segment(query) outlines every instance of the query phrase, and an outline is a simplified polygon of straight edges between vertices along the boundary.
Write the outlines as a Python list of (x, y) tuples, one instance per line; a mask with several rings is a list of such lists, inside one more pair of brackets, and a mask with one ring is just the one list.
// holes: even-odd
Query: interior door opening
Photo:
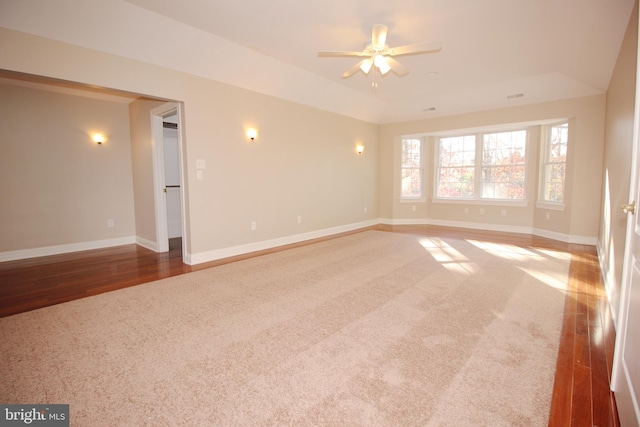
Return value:
[(157, 107), (151, 111), (152, 117), (152, 126), (154, 169), (156, 240), (157, 252), (168, 252), (170, 247), (169, 241), (181, 240), (183, 261), (185, 259), (187, 243), (187, 237), (185, 232), (184, 209), (184, 203), (183, 148), (183, 132), (181, 104), (170, 102)]
[(163, 118), (163, 138), (164, 160), (167, 220), (168, 237), (170, 240), (182, 237), (181, 188), (180, 181), (180, 156), (178, 140), (178, 131), (177, 114)]

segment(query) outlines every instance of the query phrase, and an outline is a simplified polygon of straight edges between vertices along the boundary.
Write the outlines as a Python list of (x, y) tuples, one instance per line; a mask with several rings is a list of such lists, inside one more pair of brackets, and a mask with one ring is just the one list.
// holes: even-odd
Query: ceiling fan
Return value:
[(371, 32), (372, 32), (371, 43), (366, 45), (363, 51), (326, 51), (318, 52), (318, 56), (323, 57), (365, 57), (362, 60), (342, 74), (343, 79), (350, 77), (361, 69), (366, 75), (375, 66), (383, 76), (391, 71), (400, 76), (404, 76), (409, 72), (408, 68), (396, 60), (394, 57), (403, 55), (431, 53), (439, 52), (441, 48), (441, 42), (431, 42), (400, 46), (398, 47), (390, 47), (386, 42), (388, 27), (380, 24), (372, 25)]

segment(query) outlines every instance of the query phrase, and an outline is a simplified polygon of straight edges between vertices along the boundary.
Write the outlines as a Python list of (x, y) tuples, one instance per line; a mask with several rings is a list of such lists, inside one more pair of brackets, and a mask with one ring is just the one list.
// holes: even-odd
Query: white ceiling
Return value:
[[(55, 2), (41, 2), (34, 0), (3, 0), (0, 10), (0, 26), (11, 28), (204, 76), (235, 85), (369, 121), (383, 123), (417, 119), (604, 93), (607, 88), (635, 0), (367, 0), (125, 0), (59, 0)], [(362, 50), (371, 37), (370, 28), (375, 23), (389, 26), (388, 44), (393, 46), (440, 40), (443, 48), (439, 53), (396, 57), (411, 70), (404, 78), (391, 73), (379, 78), (377, 92), (372, 91), (371, 78), (360, 72), (347, 79), (341, 78), (342, 73), (360, 59), (318, 57), (316, 52), (327, 50)], [(142, 28), (156, 27), (160, 24), (170, 30), (164, 40), (165, 51), (152, 47), (159, 38), (146, 35)], [(87, 25), (86, 20), (91, 14), (95, 21)]]
[[(250, 0), (222, 1), (200, 0), (128, 0), (129, 2), (214, 34), (387, 103), (389, 107), (381, 121), (393, 121), (490, 108), (596, 94), (606, 91), (633, 5), (633, 0), (363, 0)], [(348, 79), (342, 79), (340, 74), (360, 60), (356, 58), (319, 58), (316, 52), (324, 50), (361, 50), (370, 39), (370, 27), (377, 23), (389, 26), (388, 43), (392, 46), (439, 40), (443, 46), (440, 53), (397, 57), (411, 72), (402, 78), (392, 73), (378, 79), (378, 92), (372, 93), (371, 78), (360, 72)], [(525, 94), (519, 98), (507, 99), (512, 94)], [(424, 112), (434, 106), (436, 111)]]

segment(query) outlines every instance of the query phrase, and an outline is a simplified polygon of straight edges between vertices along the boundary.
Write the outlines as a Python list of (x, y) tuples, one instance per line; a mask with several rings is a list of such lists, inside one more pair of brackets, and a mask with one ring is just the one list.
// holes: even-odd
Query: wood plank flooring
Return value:
[[(469, 238), (526, 247), (544, 248), (568, 252), (571, 256), (569, 291), (565, 301), (564, 322), (559, 349), (549, 426), (619, 426), (614, 395), (609, 389), (615, 334), (611, 314), (602, 280), (595, 248), (591, 246), (568, 244), (533, 236), (428, 226), (379, 226), (374, 228), (387, 231), (432, 236)], [(7, 316), (92, 295), (119, 289), (275, 251), (310, 243), (306, 242), (285, 247), (194, 266), (182, 264), (181, 239), (171, 239), (169, 253), (159, 254), (135, 245), (129, 245), (90, 251), (0, 263), (0, 317)]]
[(43, 307), (152, 281), (188, 272), (193, 269), (182, 262), (181, 239), (170, 239), (170, 252), (160, 254), (133, 244), (109, 248), (0, 263), (0, 317), (6, 316)]

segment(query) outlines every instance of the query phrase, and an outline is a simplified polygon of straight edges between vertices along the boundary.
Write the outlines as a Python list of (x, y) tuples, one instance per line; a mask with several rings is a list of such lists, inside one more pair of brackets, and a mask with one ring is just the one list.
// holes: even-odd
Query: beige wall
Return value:
[(614, 317), (617, 318), (622, 277), (622, 268), (624, 256), (625, 238), (627, 216), (620, 208), (621, 204), (628, 203), (631, 171), (636, 77), (636, 69), (638, 26), (638, 6), (636, 2), (615, 67), (607, 93), (607, 102), (604, 162), (603, 187), (601, 216), (602, 216), (598, 245), (601, 266)]
[[(192, 249), (195, 253), (336, 227), (377, 219), (378, 126), (203, 79), (193, 77), (189, 82), (185, 104), (189, 197), (191, 201), (191, 228), (197, 235), (192, 235)], [(206, 167), (202, 181), (196, 179), (195, 161), (205, 159)], [(256, 141), (250, 142), (244, 133), (247, 127), (256, 127), (259, 131)], [(355, 148), (359, 142), (366, 146), (364, 155), (356, 155)], [(250, 222), (256, 222), (257, 230), (250, 230)], [(302, 223), (296, 222), (300, 215)]]
[[(0, 198), (0, 253), (53, 246), (82, 244), (94, 242), (105, 245), (135, 236), (128, 108), (127, 104), (92, 99), (19, 87), (0, 85), (0, 179), (2, 191)], [(93, 132), (105, 132), (108, 141), (99, 146), (90, 139)], [(115, 227), (107, 228), (107, 219), (113, 219)]]
[[(532, 232), (550, 237), (577, 242), (594, 243), (598, 232), (604, 126), (605, 96), (600, 95), (581, 98), (445, 117), (385, 125), (381, 126), (380, 140), (381, 176), (381, 217), (386, 221), (394, 223), (411, 222), (437, 223), (448, 225), (473, 226), (483, 228), (510, 231)], [(399, 159), (401, 135), (435, 134), (439, 132), (484, 127), (498, 127), (515, 123), (529, 123), (565, 118), (570, 119), (570, 137), (567, 166), (566, 189), (567, 197), (565, 209), (561, 211), (536, 208), (537, 190), (537, 175), (529, 180), (527, 191), (529, 204), (525, 207), (467, 204), (433, 203), (431, 199), (433, 184), (433, 143), (427, 145), (426, 180), (427, 199), (421, 203), (403, 203), (399, 200), (400, 178)], [(530, 170), (537, 174), (538, 150), (538, 128), (532, 128), (529, 161)], [(502, 209), (507, 209), (507, 217), (502, 216)], [(546, 213), (550, 214), (550, 219), (546, 220)], [(469, 213), (464, 213), (465, 208), (469, 208)], [(481, 207), (485, 213), (480, 215)]]
[[(184, 105), (185, 159), (189, 255), (198, 260), (231, 254), (225, 249), (236, 247), (246, 251), (258, 248), (260, 242), (280, 242), (289, 236), (307, 237), (323, 230), (335, 231), (375, 223), (378, 217), (378, 126), (186, 74), (5, 29), (0, 29), (0, 68), (133, 92), (151, 97), (181, 101)], [(245, 135), (245, 126), (254, 126), (260, 130), (257, 140), (250, 144)], [(202, 180), (196, 178), (195, 162), (198, 158), (207, 161)], [(365, 153), (360, 156), (354, 151), (357, 143), (365, 145)], [(257, 230), (250, 230), (250, 222), (256, 222)]]

